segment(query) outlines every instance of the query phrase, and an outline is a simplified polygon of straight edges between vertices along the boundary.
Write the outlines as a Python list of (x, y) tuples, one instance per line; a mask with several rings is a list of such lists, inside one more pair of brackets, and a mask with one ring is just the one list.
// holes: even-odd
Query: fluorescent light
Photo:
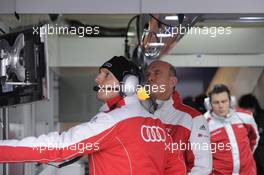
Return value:
[[(178, 21), (179, 19), (178, 15), (173, 15), (171, 16), (165, 16), (165, 18), (163, 19), (167, 20), (171, 20)], [(184, 16), (184, 20), (186, 17), (187, 16)]]
[(128, 31), (127, 36), (131, 37), (135, 36), (135, 33), (133, 32), (129, 32)]
[(165, 16), (165, 20), (178, 20), (178, 16), (176, 15), (174, 16)]
[(172, 37), (172, 34), (159, 33), (158, 32), (157, 37), (162, 38)]
[(156, 47), (160, 47), (166, 45), (163, 43), (147, 43), (147, 46)]
[(264, 17), (240, 17), (241, 20), (263, 20), (264, 18)]

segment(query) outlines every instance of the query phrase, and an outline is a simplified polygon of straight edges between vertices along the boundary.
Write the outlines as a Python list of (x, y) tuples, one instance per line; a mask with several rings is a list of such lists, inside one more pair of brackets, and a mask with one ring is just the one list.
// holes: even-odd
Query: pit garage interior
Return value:
[[(18, 139), (28, 136), (36, 136), (53, 131), (63, 131), (79, 123), (86, 122), (95, 115), (102, 104), (97, 101), (92, 88), (95, 84), (94, 79), (98, 71), (98, 67), (111, 57), (115, 55), (125, 55), (144, 68), (149, 61), (159, 59), (169, 62), (176, 68), (178, 79), (177, 89), (185, 99), (192, 99), (207, 92), (215, 83), (223, 83), (229, 86), (233, 95), (238, 99), (244, 94), (253, 93), (259, 101), (262, 108), (264, 108), (264, 2), (256, 0), (249, 2), (243, 2), (236, 0), (231, 2), (226, 0), (219, 2), (203, 1), (199, 2), (171, 0), (161, 1), (157, 0), (151, 1), (144, 0), (130, 1), (126, 0), (102, 1), (60, 1), (20, 0), (0, 0), (0, 36), (10, 32), (22, 30), (27, 27), (40, 24), (47, 24), (61, 26), (98, 26), (101, 34), (84, 35), (54, 34), (48, 35), (48, 50), (49, 100), (38, 101), (31, 103), (2, 107), (0, 121), (3, 126), (3, 107), (8, 113), (8, 120), (9, 126), (8, 139)], [(29, 175), (54, 173), (61, 174), (83, 174), (88, 171), (86, 159), (82, 159), (78, 162), (58, 170), (51, 166), (32, 163), (20, 163), (7, 165), (8, 173), (14, 175)], [(165, 23), (176, 28), (181, 24), (199, 29), (203, 32), (199, 34), (176, 34), (172, 37), (163, 36), (154, 38), (150, 36), (144, 37), (148, 28), (156, 34), (164, 33), (166, 27)], [(150, 49), (150, 56), (145, 55), (140, 47), (145, 47), (150, 43), (162, 43), (162, 45), (154, 46), (154, 51)], [(229, 33), (220, 34), (215, 32), (217, 27), (230, 29)], [(177, 16), (175, 20), (166, 20), (166, 16)], [(3, 165), (0, 165), (0, 174), (4, 174)], [(3, 137), (2, 127), (0, 127), (0, 136)]]

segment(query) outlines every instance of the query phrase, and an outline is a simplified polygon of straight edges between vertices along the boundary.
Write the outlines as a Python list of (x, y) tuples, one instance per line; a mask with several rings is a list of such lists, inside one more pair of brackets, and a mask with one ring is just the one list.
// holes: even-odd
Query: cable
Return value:
[(20, 21), (20, 16), (15, 10), (14, 14), (15, 18), (19, 21)]
[[(125, 42), (125, 54), (127, 58), (131, 58), (129, 51), (128, 38), (128, 33), (130, 26), (134, 19), (137, 19), (139, 22), (139, 17), (141, 16), (137, 15), (133, 17), (132, 17), (128, 23), (126, 31)], [(137, 27), (138, 29), (138, 26)]]
[(6, 34), (6, 32), (2, 29), (0, 27), (0, 32), (2, 32), (2, 34)]
[(139, 15), (136, 21), (136, 30), (138, 43), (139, 45), (141, 41), (140, 36), (140, 18)]

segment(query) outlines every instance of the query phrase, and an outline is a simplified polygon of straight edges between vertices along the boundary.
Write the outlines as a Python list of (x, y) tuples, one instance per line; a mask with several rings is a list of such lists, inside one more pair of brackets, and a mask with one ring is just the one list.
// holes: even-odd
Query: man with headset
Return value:
[(258, 132), (257, 127), (251, 112), (239, 109), (235, 109), (231, 103), (230, 91), (226, 85), (220, 84), (216, 84), (213, 88), (209, 93), (209, 105), (205, 105), (211, 108), (205, 115), (207, 119), (209, 125), (210, 135), (213, 153), (213, 169), (212, 174), (216, 175), (220, 174), (224, 174), (226, 175), (230, 174), (249, 175), (256, 175), (256, 171), (255, 162), (253, 156), (253, 152), (257, 146), (258, 138)]
[[(39, 162), (43, 163), (54, 162), (58, 162), (84, 155), (89, 155), (89, 163), (90, 175), (129, 175), (133, 174), (138, 175), (164, 175), (185, 174), (185, 166), (178, 152), (166, 149), (166, 145), (171, 144), (171, 139), (166, 132), (160, 120), (152, 118), (151, 114), (146, 111), (141, 105), (135, 94), (135, 89), (138, 84), (138, 69), (136, 65), (122, 57), (115, 56), (100, 67), (99, 73), (95, 79), (97, 86), (93, 89), (97, 91), (97, 98), (106, 103), (100, 108), (100, 112), (88, 122), (76, 126), (61, 134), (55, 132), (37, 137), (30, 137), (19, 140), (14, 140), (0, 141), (0, 162), (4, 163), (17, 162)], [(129, 89), (127, 92), (122, 89)], [(122, 87), (117, 88), (117, 85)]]

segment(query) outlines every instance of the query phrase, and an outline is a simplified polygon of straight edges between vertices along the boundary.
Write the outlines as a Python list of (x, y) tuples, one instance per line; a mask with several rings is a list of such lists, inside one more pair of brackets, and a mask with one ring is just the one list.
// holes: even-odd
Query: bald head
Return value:
[(158, 60), (156, 60), (152, 62), (148, 67), (149, 68), (153, 67), (157, 67), (157, 66), (161, 68), (159, 69), (168, 70), (168, 72), (170, 75), (171, 76), (177, 77), (176, 76), (176, 71), (174, 67), (169, 63), (164, 61)]
[(162, 86), (164, 89), (164, 91), (162, 92), (155, 92), (151, 93), (151, 96), (156, 99), (164, 100), (168, 99), (173, 92), (177, 81), (176, 74), (176, 72), (174, 68), (171, 64), (168, 63), (160, 60), (156, 60), (149, 65), (145, 74), (147, 84), (152, 85), (156, 85), (160, 87)]

